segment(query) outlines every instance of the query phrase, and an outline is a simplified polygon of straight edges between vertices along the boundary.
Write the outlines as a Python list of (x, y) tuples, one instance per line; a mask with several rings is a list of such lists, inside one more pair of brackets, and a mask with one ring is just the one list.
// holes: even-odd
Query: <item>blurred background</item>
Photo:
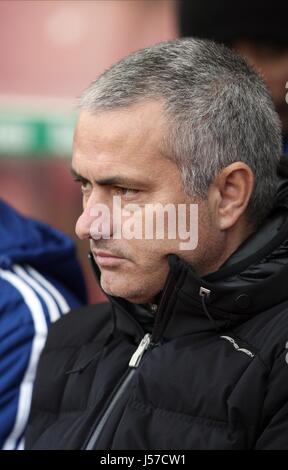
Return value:
[(73, 130), (76, 117), (76, 99), (84, 88), (112, 63), (135, 50), (164, 40), (182, 36), (208, 37), (224, 43), (241, 53), (259, 70), (269, 87), (282, 122), (283, 130), (283, 152), (287, 152), (288, 118), (288, 104), (285, 100), (288, 86), (288, 21), (287, 2), (276, 0), (267, 5), (256, 0), (233, 2), (225, 0), (110, 0), (40, 0), (1, 0), (0, 8), (0, 196), (23, 213), (48, 223), (70, 235), (77, 243), (79, 256), (86, 276), (90, 302), (96, 302), (104, 298), (95, 282), (87, 260), (88, 246), (77, 241), (74, 235), (74, 226), (81, 209), (81, 197), (78, 186), (73, 182), (69, 173)]
[(85, 87), (110, 65), (136, 49), (176, 36), (177, 28), (174, 1), (143, 0), (98, 0), (94, 1), (44, 0), (1, 0), (0, 6), (0, 196), (23, 213), (46, 222), (67, 233), (77, 242), (79, 255), (86, 275), (90, 303), (103, 299), (87, 260), (88, 245), (77, 241), (74, 235), (74, 226), (81, 209), (80, 187), (74, 183), (70, 175), (70, 164), (73, 128), (76, 116), (76, 99)]

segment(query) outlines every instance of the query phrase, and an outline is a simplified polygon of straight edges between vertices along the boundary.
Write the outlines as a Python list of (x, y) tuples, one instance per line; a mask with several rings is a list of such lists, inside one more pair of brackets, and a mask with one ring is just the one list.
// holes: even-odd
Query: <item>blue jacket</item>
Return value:
[(23, 447), (23, 436), (29, 414), (33, 383), (40, 354), (44, 346), (49, 325), (71, 309), (86, 302), (86, 290), (79, 265), (76, 260), (73, 242), (61, 233), (44, 224), (22, 216), (0, 199), (0, 449), (14, 449)]

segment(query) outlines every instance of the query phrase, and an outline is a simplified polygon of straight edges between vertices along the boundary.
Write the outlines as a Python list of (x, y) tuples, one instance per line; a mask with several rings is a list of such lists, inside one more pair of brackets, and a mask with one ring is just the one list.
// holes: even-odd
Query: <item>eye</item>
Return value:
[(89, 189), (90, 191), (91, 185), (88, 181), (81, 181), (81, 189), (82, 193), (84, 193), (88, 191)]
[(80, 183), (81, 185), (81, 189), (82, 193), (86, 192), (88, 190), (91, 185), (88, 180), (85, 179), (79, 176), (76, 176), (73, 178), (76, 183)]
[(136, 195), (136, 194), (140, 191), (135, 189), (129, 188), (119, 187), (115, 187), (114, 190), (114, 195), (120, 196), (124, 198), (128, 198), (128, 199)]

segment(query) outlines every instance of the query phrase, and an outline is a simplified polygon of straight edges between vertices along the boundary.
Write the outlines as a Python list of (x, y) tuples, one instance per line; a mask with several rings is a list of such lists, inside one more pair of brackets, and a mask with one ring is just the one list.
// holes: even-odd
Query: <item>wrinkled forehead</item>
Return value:
[(99, 111), (95, 113), (84, 111), (80, 113), (75, 132), (72, 168), (89, 181), (95, 181), (101, 178), (109, 178), (129, 176), (142, 181), (144, 185), (154, 184), (159, 186), (162, 178), (162, 185), (173, 174), (178, 179), (178, 169), (175, 163), (163, 153), (163, 135), (165, 135), (166, 121), (160, 103), (152, 102), (146, 103), (136, 104), (128, 108)]
[(79, 163), (84, 160), (107, 161), (113, 160), (114, 164), (126, 161), (130, 164), (135, 164), (140, 165), (145, 161), (149, 164), (154, 164), (160, 159), (165, 158), (162, 151), (162, 143), (164, 138), (165, 126), (165, 120), (161, 104), (157, 102), (145, 102), (124, 108), (120, 108), (109, 110), (101, 110), (94, 113), (85, 110), (81, 111), (76, 126), (74, 135), (73, 156), (73, 162)]
[(84, 110), (80, 112), (75, 131), (75, 141), (90, 141), (104, 145), (130, 145), (137, 142), (143, 145), (147, 142), (151, 141), (155, 144), (164, 132), (165, 122), (164, 112), (161, 103), (156, 101), (147, 101), (134, 104), (128, 107), (119, 107), (114, 109), (91, 111)]

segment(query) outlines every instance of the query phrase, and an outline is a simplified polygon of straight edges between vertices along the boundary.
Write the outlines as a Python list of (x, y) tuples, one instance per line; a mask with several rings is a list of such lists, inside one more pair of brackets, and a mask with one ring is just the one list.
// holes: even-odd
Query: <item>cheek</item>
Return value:
[(140, 266), (144, 264), (148, 264), (149, 266), (154, 265), (160, 262), (165, 256), (171, 252), (172, 247), (174, 247), (176, 240), (158, 239), (144, 239), (135, 239), (124, 241), (123, 247), (125, 246), (127, 250), (131, 255), (136, 266)]

